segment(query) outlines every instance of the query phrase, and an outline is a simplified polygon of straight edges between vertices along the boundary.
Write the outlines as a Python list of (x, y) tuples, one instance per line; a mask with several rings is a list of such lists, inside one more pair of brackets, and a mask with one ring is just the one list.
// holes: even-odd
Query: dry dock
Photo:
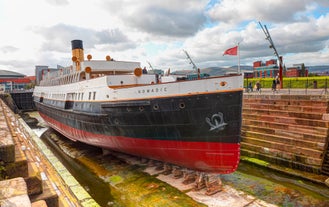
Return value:
[[(0, 198), (1, 206), (38, 206), (41, 201), (43, 206), (99, 206), (90, 196), (85, 189), (81, 187), (77, 180), (70, 174), (62, 164), (20, 117), (15, 114), (1, 101), (0, 113), (3, 114), (1, 122), (1, 133), (6, 134), (2, 140), (0, 155), (4, 165), (1, 172), (4, 180), (0, 181), (0, 185), (5, 187), (1, 188), (0, 193)], [(204, 190), (198, 191), (193, 191), (193, 184), (187, 185), (182, 184), (171, 176), (162, 176), (161, 172), (152, 167), (146, 168), (144, 172), (135, 172), (129, 173), (129, 166), (134, 164), (136, 158), (127, 156), (129, 157), (122, 158), (131, 164), (123, 164), (128, 168), (122, 171), (113, 171), (106, 169), (94, 160), (87, 157), (79, 157), (87, 166), (99, 176), (107, 181), (116, 188), (115, 196), (120, 197), (120, 201), (113, 206), (216, 206), (226, 206), (229, 204), (233, 206), (244, 206), (249, 203), (253, 203), (257, 206), (275, 206), (244, 193), (233, 188), (228, 185), (224, 186), (224, 190), (220, 193), (210, 196), (205, 196)], [(136, 176), (141, 176), (141, 178), (136, 179)], [(173, 186), (169, 185), (170, 182)]]
[[(310, 96), (283, 94), (267, 94), (245, 94), (243, 109), (242, 141), (241, 145), (242, 161), (237, 172), (227, 175), (222, 175), (223, 190), (211, 196), (205, 196), (205, 189), (194, 191), (194, 182), (186, 185), (182, 184), (182, 179), (175, 179), (173, 174), (166, 175), (155, 166), (146, 165), (138, 158), (115, 153), (104, 155), (96, 149), (78, 148), (75, 143), (64, 138), (56, 137), (56, 133), (49, 134), (63, 152), (71, 156), (70, 163), (75, 162), (80, 165), (81, 169), (89, 171), (108, 186), (109, 192), (98, 192), (113, 197), (114, 201), (99, 205), (91, 196), (92, 193), (87, 184), (82, 187), (77, 180), (58, 159), (45, 143), (36, 135), (24, 121), (1, 102), (0, 113), (0, 175), (4, 180), (0, 181), (0, 206), (10, 206), (12, 202), (17, 202), (17, 206), (113, 206), (211, 206), (215, 207), (226, 206), (238, 207), (247, 206), (329, 206), (329, 190), (324, 184), (328, 177), (326, 173), (328, 144), (328, 99), (324, 95)], [(286, 176), (282, 177), (272, 171), (265, 171), (268, 167)], [(246, 166), (245, 162), (254, 163)], [(276, 182), (277, 177), (281, 182)]]
[[(1, 133), (5, 135), (1, 137), (0, 156), (2, 162), (1, 175), (3, 180), (0, 183), (0, 201), (1, 207), (8, 206), (46, 206), (50, 207), (65, 206), (99, 206), (90, 196), (87, 192), (67, 170), (62, 164), (39, 138), (19, 116), (15, 114), (1, 101), (0, 113), (2, 118), (0, 121), (1, 127)], [(116, 188), (115, 196), (119, 197), (120, 201), (115, 203), (113, 206), (210, 206), (226, 206), (229, 204), (235, 206), (244, 206), (251, 202), (258, 206), (272, 206), (266, 202), (234, 189), (227, 184), (221, 193), (210, 196), (206, 196), (204, 191), (193, 191), (193, 184), (187, 185), (183, 185), (171, 176), (162, 176), (160, 171), (151, 167), (144, 170), (146, 172), (127, 173), (127, 169), (123, 171), (110, 171), (105, 174), (96, 174), (111, 183), (108, 183)], [(103, 167), (86, 157), (80, 158), (89, 168), (97, 173), (107, 171)], [(132, 164), (136, 161), (135, 158), (127, 157), (124, 159)], [(136, 175), (142, 177), (137, 180), (133, 181), (130, 179), (136, 179)], [(108, 206), (112, 206), (110, 202)], [(170, 182), (173, 186), (169, 185)]]

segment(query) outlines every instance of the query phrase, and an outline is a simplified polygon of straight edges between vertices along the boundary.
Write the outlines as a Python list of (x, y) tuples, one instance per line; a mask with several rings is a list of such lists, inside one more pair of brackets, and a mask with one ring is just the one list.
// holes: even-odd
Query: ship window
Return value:
[(83, 97), (84, 93), (81, 93), (81, 100), (83, 100)]
[(97, 99), (96, 98), (96, 92), (94, 90), (93, 95), (93, 100)]
[(88, 100), (91, 100), (91, 92), (89, 92), (89, 95)]

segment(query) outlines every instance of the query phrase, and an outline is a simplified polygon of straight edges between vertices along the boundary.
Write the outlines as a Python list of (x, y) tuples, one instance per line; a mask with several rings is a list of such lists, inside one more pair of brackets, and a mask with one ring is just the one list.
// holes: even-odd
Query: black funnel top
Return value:
[(72, 40), (71, 43), (72, 50), (75, 49), (83, 49), (83, 45), (82, 40)]

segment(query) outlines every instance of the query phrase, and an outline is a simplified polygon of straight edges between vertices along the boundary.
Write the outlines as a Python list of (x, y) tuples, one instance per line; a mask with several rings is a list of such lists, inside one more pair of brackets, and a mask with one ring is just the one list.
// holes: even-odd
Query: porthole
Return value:
[(154, 110), (158, 110), (159, 109), (159, 105), (158, 104), (154, 104), (153, 107)]
[(139, 109), (140, 111), (144, 111), (144, 106), (140, 106)]
[(184, 102), (180, 102), (179, 105), (179, 106), (180, 109), (184, 109), (185, 107), (185, 103)]
[(223, 81), (221, 83), (220, 81), (220, 86), (226, 86), (227, 84), (227, 82)]
[(119, 124), (119, 120), (118, 119), (114, 119), (114, 124), (118, 125)]

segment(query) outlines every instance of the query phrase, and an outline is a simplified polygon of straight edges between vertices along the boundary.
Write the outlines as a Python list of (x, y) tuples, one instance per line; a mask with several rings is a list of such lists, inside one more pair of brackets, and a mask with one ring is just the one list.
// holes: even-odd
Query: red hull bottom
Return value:
[(40, 114), (45, 121), (53, 128), (65, 136), (73, 140), (77, 140), (88, 144), (112, 150), (143, 157), (173, 164), (195, 170), (206, 172), (225, 174), (232, 173), (237, 169), (240, 157), (240, 144), (238, 143), (197, 142), (190, 142), (167, 140), (156, 140), (118, 136), (111, 136), (99, 134), (95, 134), (68, 126), (62, 123), (50, 118), (44, 114)]

